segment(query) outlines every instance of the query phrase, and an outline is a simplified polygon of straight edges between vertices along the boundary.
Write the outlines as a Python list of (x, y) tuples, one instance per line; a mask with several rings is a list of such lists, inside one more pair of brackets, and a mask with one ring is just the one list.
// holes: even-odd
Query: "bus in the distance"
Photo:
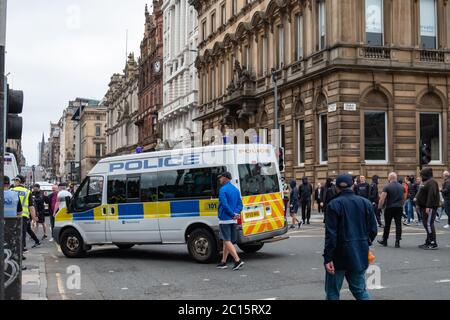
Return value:
[(127, 155), (103, 159), (91, 170), (71, 200), (67, 199), (67, 207), (57, 212), (54, 236), (66, 257), (81, 257), (95, 245), (113, 244), (122, 249), (129, 249), (135, 245), (158, 244), (187, 244), (188, 251), (192, 258), (199, 262), (208, 262), (216, 258), (220, 248), (218, 233), (218, 194), (220, 187), (217, 176), (227, 170), (233, 174), (232, 183), (240, 190), (244, 206), (238, 225), (238, 247), (246, 253), (259, 251), (265, 243), (286, 239), (287, 227), (282, 195), (280, 174), (273, 146), (269, 145), (225, 145)]

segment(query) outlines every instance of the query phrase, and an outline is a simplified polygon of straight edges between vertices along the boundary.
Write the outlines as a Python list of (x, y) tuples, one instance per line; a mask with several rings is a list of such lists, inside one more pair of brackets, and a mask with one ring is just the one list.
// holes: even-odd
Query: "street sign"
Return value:
[(355, 111), (357, 110), (357, 106), (356, 103), (344, 103), (344, 111)]
[(328, 107), (328, 111), (329, 113), (334, 112), (337, 110), (337, 105), (335, 102), (334, 104), (330, 104)]

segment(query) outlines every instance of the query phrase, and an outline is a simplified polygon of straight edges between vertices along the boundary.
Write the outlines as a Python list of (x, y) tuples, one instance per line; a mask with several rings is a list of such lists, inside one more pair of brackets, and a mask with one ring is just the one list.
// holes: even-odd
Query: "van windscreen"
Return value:
[(242, 164), (238, 165), (239, 174), (241, 191), (242, 196), (247, 196), (264, 194), (271, 193), (280, 192), (279, 182), (275, 163), (258, 163), (254, 164)]

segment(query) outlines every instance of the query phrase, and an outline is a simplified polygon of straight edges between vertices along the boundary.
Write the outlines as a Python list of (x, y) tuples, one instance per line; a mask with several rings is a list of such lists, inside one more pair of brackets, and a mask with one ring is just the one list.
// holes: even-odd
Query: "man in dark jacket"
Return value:
[(302, 183), (299, 187), (299, 199), (301, 203), (302, 213), (302, 222), (304, 225), (306, 220), (306, 224), (310, 224), (311, 208), (311, 201), (312, 199), (313, 189), (312, 185), (308, 182), (308, 178), (307, 177), (303, 177), (302, 179)]
[(299, 209), (298, 202), (298, 189), (296, 185), (296, 181), (292, 180), (290, 183), (291, 190), (289, 199), (290, 215), (292, 218), (292, 223), (291, 228), (295, 228), (296, 223), (297, 224), (299, 229), (301, 227), (301, 223), (298, 219), (297, 217), (298, 207)]
[(372, 204), (378, 225), (378, 227), (382, 228), (384, 227), (381, 220), (381, 208), (378, 208), (379, 196), (379, 192), (378, 188), (379, 178), (376, 174), (372, 178), (372, 182), (370, 185), (369, 193), (369, 197), (368, 199)]
[(419, 246), (419, 248), (430, 250), (435, 250), (439, 248), (436, 241), (436, 231), (434, 225), (437, 213), (437, 210), (440, 204), (439, 186), (437, 182), (433, 179), (433, 173), (432, 168), (426, 167), (421, 170), (420, 174), (422, 178), (424, 185), (420, 188), (419, 192), (416, 197), (417, 201), (416, 203), (420, 210), (422, 214), (423, 219), (422, 219), (427, 235), (426, 242), (422, 245)]
[(448, 219), (447, 225), (444, 226), (445, 230), (450, 228), (450, 173), (446, 170), (443, 174), (443, 176), (444, 180), (442, 188), (442, 194), (444, 201), (444, 209)]
[(415, 198), (418, 191), (418, 186), (415, 180), (415, 179), (414, 175), (412, 175), (408, 177), (408, 193), (406, 201), (406, 206), (407, 220), (406, 225), (409, 225), (414, 219), (414, 211), (415, 207), (414, 198)]
[(368, 267), (368, 256), (369, 248), (377, 234), (377, 225), (372, 205), (368, 200), (354, 194), (352, 190), (352, 178), (350, 174), (339, 175), (336, 181), (336, 188), (339, 195), (328, 204), (326, 212), (326, 230), (324, 255), (324, 262), (326, 270), (326, 296), (327, 300), (339, 300), (344, 277), (346, 278), (349, 285), (350, 290), (355, 298), (359, 300), (369, 300), (370, 297), (366, 289), (365, 277), (365, 273)]
[(326, 179), (326, 183), (325, 184), (323, 193), (324, 195), (322, 199), (322, 206), (324, 214), (324, 218), (323, 223), (325, 223), (326, 212), (326, 208), (328, 204), (336, 195), (336, 189), (334, 184), (333, 183), (333, 179), (329, 177), (329, 178)]
[(355, 194), (356, 194), (363, 197), (367, 199), (369, 198), (370, 186), (366, 181), (366, 180), (365, 176), (361, 175), (359, 181), (359, 182), (355, 187)]
[(322, 200), (324, 192), (324, 187), (321, 186), (321, 183), (318, 183), (314, 193), (314, 199), (318, 206), (318, 211), (319, 213), (324, 210), (323, 209), (322, 204), (323, 200)]

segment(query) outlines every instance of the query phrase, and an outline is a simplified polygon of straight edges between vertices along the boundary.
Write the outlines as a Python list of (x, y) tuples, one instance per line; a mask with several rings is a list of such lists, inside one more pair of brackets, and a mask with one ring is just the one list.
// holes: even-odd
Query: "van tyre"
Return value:
[(192, 258), (199, 263), (206, 263), (210, 262), (217, 257), (218, 252), (217, 249), (217, 242), (215, 238), (209, 230), (203, 228), (192, 230), (188, 237), (187, 244), (189, 253)]
[(264, 245), (264, 243), (247, 243), (245, 244), (238, 244), (238, 246), (243, 252), (248, 253), (254, 253), (260, 250)]
[(70, 228), (63, 231), (60, 238), (60, 246), (63, 253), (66, 257), (71, 258), (78, 258), (86, 256), (86, 252), (83, 239), (77, 230), (73, 229), (74, 228)]
[(133, 246), (134, 248), (134, 244), (115, 244), (119, 249), (123, 250), (127, 250), (132, 248)]

